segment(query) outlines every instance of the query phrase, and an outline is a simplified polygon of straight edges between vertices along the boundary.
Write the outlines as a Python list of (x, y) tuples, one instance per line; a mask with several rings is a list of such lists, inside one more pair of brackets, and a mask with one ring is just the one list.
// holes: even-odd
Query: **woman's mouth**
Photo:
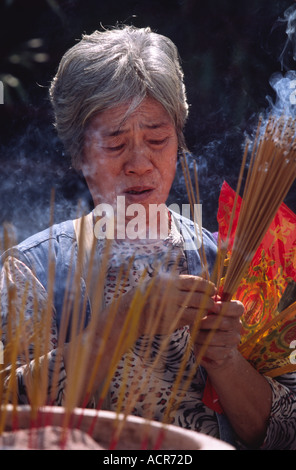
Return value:
[(145, 192), (151, 191), (152, 188), (131, 188), (133, 189), (128, 189), (126, 192), (126, 193), (131, 194), (141, 194)]
[(152, 187), (144, 187), (141, 186), (137, 187), (131, 187), (125, 190), (124, 193), (128, 198), (129, 199), (134, 200), (139, 202), (144, 199), (151, 194), (154, 190), (154, 188)]

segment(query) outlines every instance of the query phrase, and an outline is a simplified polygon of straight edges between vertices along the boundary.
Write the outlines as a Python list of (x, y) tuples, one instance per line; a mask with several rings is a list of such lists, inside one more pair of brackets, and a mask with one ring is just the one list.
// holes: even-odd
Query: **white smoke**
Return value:
[(294, 4), (284, 12), (283, 17), (278, 20), (278, 23), (283, 23), (286, 25), (285, 30), (287, 36), (285, 44), (279, 57), (279, 61), (281, 65), (281, 71), (286, 70), (286, 72), (284, 73), (277, 72), (272, 75), (270, 79), (270, 84), (275, 92), (275, 101), (273, 102), (271, 98), (267, 96), (270, 106), (267, 112), (271, 112), (277, 115), (283, 115), (294, 118), (296, 111), (296, 71), (292, 69), (287, 71), (287, 67), (288, 57), (291, 53), (296, 66), (296, 7)]
[(270, 86), (275, 90), (276, 97), (274, 102), (268, 97), (269, 102), (271, 107), (270, 111), (277, 115), (284, 115), (288, 117), (295, 117), (296, 111), (296, 71), (290, 70), (284, 75), (278, 72), (273, 74), (270, 79)]
[(292, 48), (293, 54), (293, 58), (296, 62), (296, 6), (294, 5), (287, 9), (284, 13), (284, 18), (279, 19), (279, 23), (286, 23), (286, 32), (287, 38), (283, 49), (280, 55), (279, 60), (283, 70), (285, 67), (285, 63), (289, 49)]

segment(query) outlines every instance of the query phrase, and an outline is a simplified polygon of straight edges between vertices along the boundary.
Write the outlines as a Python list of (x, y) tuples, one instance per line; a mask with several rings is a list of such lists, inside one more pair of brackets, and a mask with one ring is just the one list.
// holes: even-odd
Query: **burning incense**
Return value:
[(292, 120), (270, 116), (265, 126), (260, 122), (258, 127), (257, 134), (243, 195), (242, 205), (239, 216), (232, 250), (223, 285), (223, 297), (228, 300), (234, 295), (240, 282), (249, 266), (256, 251), (276, 214), (280, 205), (286, 196), (296, 177), (296, 150), (295, 137), (296, 125)]
[[(106, 340), (112, 331), (121, 297), (120, 284), (122, 272), (117, 280), (118, 295), (112, 303), (102, 336), (102, 340), (97, 357), (88, 376), (85, 375), (94, 342), (94, 336), (100, 317), (103, 295), (103, 287), (108, 265), (108, 246), (98, 269), (95, 257), (95, 239), (90, 244), (84, 236), (83, 218), (81, 231), (78, 241), (78, 260), (74, 280), (74, 298), (71, 294), (69, 272), (59, 340), (51, 385), (48, 381), (50, 364), (47, 356), (52, 318), (52, 306), (54, 279), (54, 264), (49, 264), (49, 284), (48, 301), (41, 313), (37, 300), (34, 305), (33, 328), (30, 335), (24, 335), (26, 291), (23, 296), (21, 309), (17, 316), (14, 305), (16, 292), (10, 292), (10, 313), (8, 342), (5, 350), (6, 362), (2, 368), (0, 387), (3, 409), (0, 422), (0, 435), (5, 428), (5, 405), (11, 402), (17, 411), (17, 385), (16, 370), (18, 366), (17, 357), (22, 353), (24, 358), (23, 365), (27, 371), (27, 386), (32, 412), (32, 426), (38, 426), (38, 409), (47, 403), (47, 387), (51, 386), (51, 401), (55, 397), (58, 385), (58, 373), (67, 331), (72, 331), (65, 397), (64, 438), (72, 424), (71, 417), (75, 408), (82, 405), (81, 420), (95, 384), (97, 372), (104, 358)], [(296, 125), (292, 122), (270, 117), (266, 126), (259, 123), (244, 191), (243, 202), (235, 234), (235, 238), (225, 278), (221, 284), (224, 299), (229, 299), (233, 296), (276, 212), (294, 180), (296, 173), (296, 146), (294, 140)], [(190, 296), (184, 302), (163, 338), (157, 356), (149, 363), (152, 340), (157, 331), (157, 326), (163, 316), (170, 316), (170, 296), (174, 288), (174, 267), (170, 277), (172, 281), (163, 295), (160, 307), (147, 325), (147, 338), (143, 359), (148, 364), (144, 380), (140, 380), (135, 373), (133, 386), (129, 384), (129, 367), (127, 362), (124, 373), (116, 411), (118, 415), (123, 412), (124, 418), (115, 425), (111, 446), (115, 448), (120, 435), (124, 429), (125, 418), (131, 413), (138, 398), (146, 389), (150, 376), (157, 367), (162, 354), (166, 349), (170, 336), (176, 327)], [(139, 321), (146, 301), (149, 296), (152, 310), (159, 295), (159, 285), (152, 281), (146, 289), (140, 284), (131, 303), (122, 332), (110, 363), (109, 373), (99, 391), (98, 409), (106, 396), (118, 362), (124, 353), (132, 347), (137, 337)], [(204, 313), (201, 308), (196, 317), (196, 321), (191, 330), (191, 340), (178, 370), (164, 417), (157, 445), (161, 445), (163, 434), (171, 413), (180, 406), (181, 398), (178, 394), (181, 381), (183, 392), (187, 390), (204, 354), (223, 317), (223, 313), (217, 316), (217, 320), (196, 360), (196, 366), (185, 375), (185, 368)], [(88, 341), (83, 341), (83, 328), (86, 310), (86, 296), (81, 311), (80, 284), (81, 276), (85, 279), (86, 289), (90, 296), (93, 314), (91, 318)], [(199, 203), (197, 170), (194, 164), (194, 175), (195, 191), (191, 182), (187, 160), (184, 155), (181, 161), (191, 208)], [(219, 288), (227, 243), (218, 252), (215, 279)], [(245, 150), (237, 187), (237, 198), (241, 187), (244, 169), (249, 148), (247, 143)], [(200, 250), (203, 276), (210, 280), (203, 244)], [(10, 375), (5, 379), (4, 368), (10, 363)], [(154, 410), (149, 409), (146, 417), (148, 426)], [(291, 308), (278, 315), (277, 320), (286, 315), (290, 315)], [(34, 342), (33, 362), (28, 352)], [(122, 399), (127, 391), (131, 392), (127, 401)], [(200, 226), (195, 229), (201, 237), (202, 231)], [(228, 236), (228, 240), (234, 216), (233, 211)], [(12, 246), (6, 235), (5, 245)], [(143, 449), (145, 446), (145, 431), (143, 431)], [(249, 342), (243, 346), (247, 348), (253, 343)], [(257, 337), (265, 333), (263, 328)]]

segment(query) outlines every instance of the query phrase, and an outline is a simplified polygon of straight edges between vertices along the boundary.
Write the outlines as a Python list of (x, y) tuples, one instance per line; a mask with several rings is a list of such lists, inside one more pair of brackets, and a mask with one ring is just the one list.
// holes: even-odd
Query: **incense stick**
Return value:
[(258, 139), (254, 153), (254, 158), (249, 169), (233, 244), (232, 252), (224, 281), (223, 290), (225, 298), (232, 298), (255, 253), (270, 225), (279, 207), (289, 190), (295, 179), (296, 171), (295, 128), (295, 124), (290, 122), (286, 123), (282, 119), (271, 116), (262, 134), (258, 135)]
[[(185, 183), (193, 220), (195, 232), (197, 239), (201, 238), (200, 239), (201, 242), (199, 250), (202, 271), (202, 275), (209, 280), (210, 276), (209, 275), (208, 267), (205, 253), (204, 248), (202, 230), (201, 222), (200, 218), (196, 213), (196, 208), (199, 201), (199, 191), (198, 184), (197, 169), (195, 164), (194, 167), (194, 176), (196, 187), (196, 193), (195, 193), (192, 185), (190, 173), (185, 152), (181, 157), (181, 163), (185, 180)], [(198, 225), (196, 222), (197, 219)]]
[[(255, 250), (265, 233), (277, 209), (295, 178), (295, 154), (294, 141), (295, 125), (291, 122), (284, 124), (272, 116), (262, 133), (262, 122), (258, 127), (243, 196), (243, 202), (235, 234), (234, 243), (222, 288), (226, 298), (232, 298)], [(93, 314), (90, 319), (89, 340), (87, 344), (82, 340), (87, 298), (85, 296), (81, 310), (80, 278), (85, 276), (83, 269), (83, 249), (85, 241), (82, 234), (79, 244), (77, 264), (74, 280), (74, 299), (70, 303), (70, 283), (66, 289), (65, 302), (57, 354), (57, 358), (62, 358), (64, 341), (67, 329), (71, 325), (70, 359), (67, 372), (64, 430), (71, 426), (71, 412), (82, 402), (84, 407), (93, 390), (97, 372), (104, 357), (104, 344), (112, 329), (121, 297), (120, 292), (110, 307), (108, 320), (102, 333), (102, 342), (88, 379), (85, 374), (95, 336), (102, 304), (104, 279), (107, 271), (108, 249), (102, 258), (97, 283), (97, 289), (91, 299)], [(48, 357), (50, 328), (52, 319), (51, 314), (54, 280), (54, 264), (49, 263), (49, 278), (48, 302), (42, 314), (42, 321), (37, 321), (39, 313), (37, 301), (34, 310), (34, 373), (27, 385), (32, 409), (36, 410), (46, 402), (48, 386)], [(101, 388), (99, 406), (107, 393), (118, 362), (124, 353), (130, 349), (137, 338), (138, 326), (145, 303), (150, 295), (151, 308), (155, 307), (159, 287), (152, 281), (143, 293), (141, 281), (130, 306), (113, 356), (110, 361), (109, 372)], [(163, 418), (163, 427), (156, 445), (161, 445), (162, 434), (169, 419), (170, 414), (180, 406), (182, 397), (178, 395), (181, 382), (183, 391), (187, 390), (207, 348), (223, 317), (224, 312), (218, 315), (215, 323), (197, 357), (195, 365), (185, 377), (184, 372), (191, 349), (199, 331), (204, 310), (201, 306), (191, 331), (191, 340), (180, 364), (166, 411)], [(147, 377), (140, 382), (136, 373), (133, 386), (129, 384), (129, 366), (127, 361), (118, 398), (117, 413), (124, 412), (126, 417), (131, 411), (140, 393), (146, 389), (150, 374), (155, 370), (161, 358), (161, 352), (165, 351), (169, 338), (181, 317), (186, 305), (185, 300), (172, 322), (166, 336), (161, 343), (158, 355), (147, 367)], [(2, 396), (2, 404), (7, 404), (11, 395), (14, 408), (17, 403), (17, 393), (16, 371), (19, 349), (18, 342), (22, 333), (21, 325), (25, 307), (25, 292), (18, 322), (13, 304), (13, 297), (16, 293), (11, 293), (10, 304), (10, 330), (12, 331), (13, 324), (17, 325), (15, 338), (10, 332), (10, 341), (7, 347), (11, 360), (11, 371), (5, 396)], [(173, 288), (174, 272), (158, 310), (151, 317), (147, 326), (147, 342), (143, 357), (148, 361), (152, 339), (157, 331), (157, 327), (162, 315), (170, 315), (168, 299)], [(196, 165), (194, 165), (195, 192), (191, 183), (188, 164), (185, 157), (181, 161), (191, 208), (195, 219), (195, 206), (199, 201), (199, 191)], [(228, 243), (248, 152), (248, 145), (246, 145), (227, 237)], [(87, 291), (92, 282), (95, 257), (95, 244), (94, 244), (85, 281)], [(219, 286), (221, 269), (225, 256), (225, 246), (218, 252), (217, 265), (217, 285)], [(55, 368), (52, 380), (51, 399), (55, 396), (60, 361), (56, 359)], [(124, 420), (116, 424), (111, 448), (115, 447), (124, 425)], [(203, 242), (199, 253), (205, 278), (209, 278)], [(23, 343), (28, 369), (30, 364), (30, 359), (27, 350), (29, 346), (29, 338), (25, 337)], [(1, 413), (0, 434), (5, 427), (5, 414)], [(132, 396), (124, 404), (124, 396), (129, 387)], [(118, 274), (116, 291), (119, 290), (122, 273)], [(154, 413), (152, 409), (147, 414), (147, 426)], [(283, 312), (274, 322), (279, 321), (288, 312)], [(1, 378), (0, 391), (4, 389), (4, 382)], [(201, 226), (195, 228), (202, 237)], [(143, 431), (143, 449), (145, 446), (145, 432)], [(257, 335), (259, 336), (265, 332), (263, 328)], [(193, 293), (189, 292), (186, 302)], [(5, 244), (11, 244), (6, 238)]]

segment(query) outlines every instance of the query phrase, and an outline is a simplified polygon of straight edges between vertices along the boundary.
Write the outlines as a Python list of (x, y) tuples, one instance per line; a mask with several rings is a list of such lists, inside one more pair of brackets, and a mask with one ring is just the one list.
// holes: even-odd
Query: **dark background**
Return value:
[[(119, 22), (141, 26), (149, 26), (154, 30), (171, 38), (176, 44), (181, 55), (190, 106), (190, 115), (186, 130), (187, 144), (198, 164), (201, 202), (203, 206), (203, 224), (212, 231), (217, 229), (216, 216), (220, 189), (224, 178), (235, 188), (246, 136), (252, 135), (257, 125), (259, 115), (269, 107), (268, 97), (275, 98), (269, 81), (273, 73), (295, 69), (293, 44), (287, 41), (285, 11), (295, 5), (293, 1), (277, 0), (172, 0), (166, 1), (104, 0), (0, 0), (0, 79), (4, 84), (4, 104), (0, 105), (0, 227), (5, 223), (13, 224), (18, 241), (49, 225), (51, 188), (55, 187), (55, 222), (76, 216), (77, 202), (82, 201), (82, 207), (89, 207), (90, 198), (83, 179), (73, 171), (52, 126), (53, 119), (48, 98), (48, 87), (63, 53), (85, 34), (104, 26), (112, 26)], [(178, 172), (170, 202), (187, 203), (186, 189), (182, 184), (182, 177)], [(296, 211), (296, 189), (294, 184), (285, 202), (292, 210)]]

